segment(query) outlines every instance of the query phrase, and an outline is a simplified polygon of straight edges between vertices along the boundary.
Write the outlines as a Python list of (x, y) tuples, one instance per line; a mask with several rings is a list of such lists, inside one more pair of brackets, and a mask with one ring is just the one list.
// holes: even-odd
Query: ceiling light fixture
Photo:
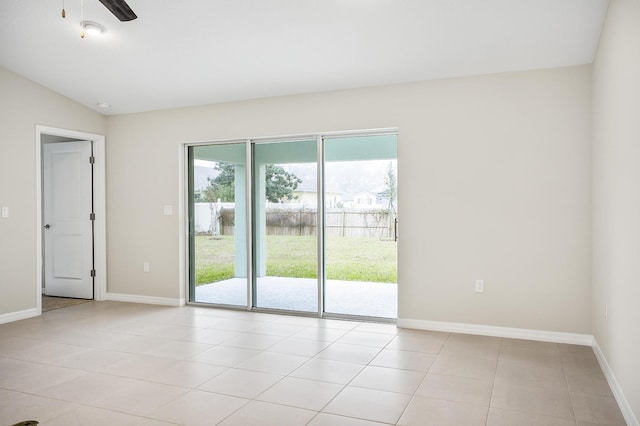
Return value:
[(91, 36), (98, 36), (102, 34), (106, 31), (104, 27), (101, 25), (95, 22), (91, 21), (83, 21), (80, 23), (83, 30), (83, 35), (85, 33)]
[(106, 103), (108, 102), (101, 101), (99, 102), (97, 102), (97, 104), (98, 108), (104, 111), (106, 111), (110, 109), (110, 104)]

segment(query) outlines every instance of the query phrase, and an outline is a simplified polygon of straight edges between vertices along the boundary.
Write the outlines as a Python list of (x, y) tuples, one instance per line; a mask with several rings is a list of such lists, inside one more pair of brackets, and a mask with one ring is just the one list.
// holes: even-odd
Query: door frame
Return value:
[(96, 274), (94, 281), (94, 300), (106, 300), (107, 278), (106, 245), (106, 186), (105, 163), (105, 135), (82, 132), (40, 125), (36, 125), (35, 143), (36, 181), (36, 221), (35, 225), (36, 235), (36, 307), (38, 316), (42, 313), (43, 260), (44, 262), (42, 223), (43, 206), (42, 197), (43, 193), (42, 184), (42, 176), (43, 158), (42, 153), (43, 135), (49, 135), (75, 139), (92, 141), (95, 160), (93, 175), (93, 190), (94, 210), (96, 217), (94, 224), (94, 267)]

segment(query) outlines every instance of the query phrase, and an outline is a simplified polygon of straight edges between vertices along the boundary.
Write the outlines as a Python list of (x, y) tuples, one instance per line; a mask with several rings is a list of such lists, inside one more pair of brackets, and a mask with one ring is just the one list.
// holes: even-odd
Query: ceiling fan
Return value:
[(128, 5), (125, 0), (99, 0), (113, 15), (121, 21), (127, 21), (136, 20), (137, 16)]
[[(99, 0), (112, 14), (122, 22), (136, 20), (137, 16), (128, 5), (125, 0)], [(66, 17), (66, 13), (63, 0), (63, 4), (61, 16), (64, 18)], [(83, 5), (83, 0), (81, 0), (81, 15), (83, 15)]]

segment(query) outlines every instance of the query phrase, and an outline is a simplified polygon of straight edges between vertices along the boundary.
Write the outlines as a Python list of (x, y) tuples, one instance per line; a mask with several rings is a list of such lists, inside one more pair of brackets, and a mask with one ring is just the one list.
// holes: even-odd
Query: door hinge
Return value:
[(90, 220), (94, 221), (96, 218), (95, 213), (90, 213)]
[(89, 163), (91, 164), (95, 164), (95, 155), (94, 157), (93, 155), (89, 157)]
[(95, 277), (96, 275), (96, 270), (94, 269), (93, 268), (90, 272), (91, 277)]

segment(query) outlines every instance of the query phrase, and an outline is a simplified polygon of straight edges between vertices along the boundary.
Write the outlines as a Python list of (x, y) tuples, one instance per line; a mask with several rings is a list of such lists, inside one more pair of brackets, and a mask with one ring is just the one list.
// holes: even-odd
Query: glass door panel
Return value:
[(253, 303), (255, 307), (291, 311), (318, 312), (318, 274), (317, 183), (317, 144), (315, 140), (257, 143), (253, 147), (253, 213), (254, 269), (255, 281)]
[(347, 315), (389, 318), (397, 318), (397, 135), (377, 135), (370, 136), (330, 138), (324, 140), (324, 201), (325, 205), (324, 228), (325, 269), (324, 302), (324, 312)]
[(247, 306), (248, 285), (247, 272), (247, 244), (246, 225), (247, 221), (246, 194), (246, 146), (243, 142), (189, 147), (189, 187), (190, 301), (223, 305)]

